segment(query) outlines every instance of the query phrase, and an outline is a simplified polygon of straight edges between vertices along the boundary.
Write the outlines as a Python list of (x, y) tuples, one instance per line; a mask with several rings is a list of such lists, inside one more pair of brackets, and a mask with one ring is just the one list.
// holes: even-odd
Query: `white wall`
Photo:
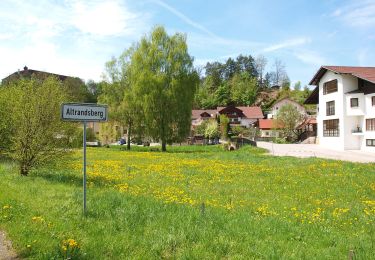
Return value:
[(267, 130), (261, 129), (260, 132), (260, 137), (280, 137), (280, 131), (278, 130), (271, 129)]
[(364, 128), (364, 136), (361, 144), (361, 148), (362, 150), (375, 152), (375, 147), (372, 147), (366, 146), (366, 139), (375, 139), (375, 131), (366, 131), (366, 124), (365, 126), (366, 119), (370, 119), (375, 118), (375, 106), (372, 106), (372, 97), (375, 96), (375, 92), (374, 94), (370, 94), (365, 96), (365, 105), (366, 115), (364, 119), (363, 130)]
[(270, 118), (274, 118), (278, 111), (281, 107), (287, 104), (290, 104), (296, 107), (299, 112), (304, 115), (306, 115), (307, 114), (305, 108), (299, 104), (288, 99), (284, 99), (276, 103), (272, 106), (271, 114)]
[(362, 130), (362, 120), (360, 117), (356, 116), (347, 116), (344, 120), (344, 131), (343, 133), (345, 142), (344, 143), (344, 149), (353, 150), (358, 150), (361, 148), (361, 144), (363, 139), (363, 135), (353, 134), (352, 131), (356, 129), (357, 125), (361, 127)]
[(375, 106), (372, 106), (372, 97), (375, 96), (375, 92), (374, 94), (365, 95), (365, 108), (366, 116), (369, 118), (375, 118)]
[(242, 118), (240, 122), (240, 125), (248, 128), (254, 123), (258, 120), (254, 119), (248, 119)]
[[(371, 98), (374, 94), (365, 95), (361, 93), (344, 94), (358, 89), (358, 79), (353, 76), (345, 74), (336, 74), (328, 70), (319, 82), (319, 110), (317, 118), (318, 126), (318, 132), (319, 144), (325, 147), (342, 150), (349, 149), (357, 150), (358, 149), (375, 152), (375, 147), (370, 147), (366, 146), (366, 139), (375, 139), (375, 131), (366, 131), (366, 119), (371, 118), (375, 118), (375, 107), (372, 106)], [(323, 120), (327, 120), (329, 119), (339, 119), (339, 123), (340, 137), (323, 137)], [(337, 78), (338, 84), (338, 91), (330, 94), (323, 95), (323, 83)], [(330, 101), (335, 101), (335, 115), (331, 116), (326, 116), (326, 102)], [(350, 98), (358, 98), (359, 106), (355, 108), (350, 107)], [(352, 133), (353, 130), (357, 130), (357, 126), (361, 128), (362, 133)]]
[[(365, 114), (365, 107), (366, 109), (365, 102), (365, 97), (363, 93), (354, 93), (352, 94), (347, 94), (345, 95), (346, 103), (346, 115), (351, 116), (364, 116)], [(358, 98), (358, 107), (351, 107), (351, 101), (349, 101), (353, 98)]]
[[(363, 135), (355, 135), (351, 132), (356, 129), (357, 126), (359, 126), (363, 129), (363, 118), (365, 106), (364, 101), (364, 95), (359, 93), (357, 94), (344, 94), (346, 93), (358, 89), (358, 78), (350, 75), (344, 74), (342, 77), (343, 83), (344, 103), (343, 101), (344, 107), (344, 122), (343, 126), (344, 126), (343, 132), (344, 140), (344, 149), (351, 149), (358, 150), (361, 148), (361, 144), (363, 139)], [(358, 98), (359, 104), (359, 108), (350, 108), (350, 97)]]
[[(320, 80), (319, 85), (319, 112), (317, 116), (318, 133), (317, 133), (319, 140), (320, 145), (328, 148), (342, 150), (344, 149), (344, 129), (343, 118), (344, 110), (343, 112), (344, 103), (343, 80), (341, 74), (336, 74), (330, 71), (327, 71)], [(323, 137), (323, 120), (327, 120), (330, 119), (339, 119), (339, 137)], [(336, 79), (337, 79), (338, 83), (338, 91), (330, 94), (323, 95), (323, 83)], [(335, 101), (335, 115), (330, 116), (326, 116), (326, 103), (330, 101)]]
[(370, 151), (375, 152), (375, 147), (372, 147), (366, 146), (366, 139), (375, 139), (375, 131), (366, 131), (363, 137), (361, 144), (361, 150)]

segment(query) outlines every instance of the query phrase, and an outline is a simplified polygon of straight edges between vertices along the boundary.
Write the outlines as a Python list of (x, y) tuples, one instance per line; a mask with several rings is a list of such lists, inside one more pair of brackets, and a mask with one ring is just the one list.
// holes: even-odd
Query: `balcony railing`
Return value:
[(363, 133), (362, 128), (360, 127), (358, 127), (352, 130), (352, 134), (359, 134)]

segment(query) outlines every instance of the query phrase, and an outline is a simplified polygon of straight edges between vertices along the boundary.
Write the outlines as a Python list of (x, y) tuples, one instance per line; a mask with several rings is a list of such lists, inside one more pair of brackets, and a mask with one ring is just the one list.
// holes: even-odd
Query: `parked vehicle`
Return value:
[(125, 145), (126, 144), (126, 140), (124, 138), (120, 138), (120, 140), (118, 142), (119, 145)]

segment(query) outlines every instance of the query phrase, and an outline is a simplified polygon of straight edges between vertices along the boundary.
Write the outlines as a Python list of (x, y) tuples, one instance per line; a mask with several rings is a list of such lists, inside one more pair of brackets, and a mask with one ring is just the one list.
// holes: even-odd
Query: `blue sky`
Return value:
[(292, 82), (301, 81), (303, 85), (307, 84), (321, 65), (375, 66), (375, 0), (356, 1), (352, 0), (297, 0), (244, 1), (152, 0), (127, 1), (121, 0), (68, 0), (64, 1), (50, 0), (31, 1), (17, 0), (1, 0), (0, 5), (0, 78), (3, 78), (26, 65), (30, 68), (89, 79), (100, 80), (106, 62), (113, 56), (118, 56), (133, 43), (149, 32), (156, 25), (163, 25), (170, 34), (177, 32), (186, 33), (190, 53), (195, 59), (196, 66), (202, 66), (208, 61), (224, 61), (229, 57), (235, 57), (240, 54), (256, 56), (263, 55), (268, 59), (267, 71), (272, 71), (275, 58), (282, 60)]

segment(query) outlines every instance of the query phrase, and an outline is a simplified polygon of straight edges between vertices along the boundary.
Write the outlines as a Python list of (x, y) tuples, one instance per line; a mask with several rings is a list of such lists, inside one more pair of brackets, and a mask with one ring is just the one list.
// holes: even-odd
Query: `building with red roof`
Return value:
[(245, 127), (251, 127), (258, 124), (258, 120), (264, 118), (263, 112), (260, 107), (256, 106), (251, 106), (247, 107), (243, 106), (235, 106), (231, 105), (226, 107), (217, 107), (217, 109), (209, 109), (205, 110), (203, 109), (196, 110), (192, 110), (192, 126), (194, 127), (201, 124), (205, 120), (218, 118), (221, 115), (226, 115), (229, 119), (231, 125), (239, 125)]
[(268, 138), (280, 137), (280, 129), (284, 128), (275, 119), (260, 119), (259, 122), (260, 137), (263, 138), (267, 139)]
[(330, 66), (322, 66), (313, 77), (309, 84), (317, 86), (305, 101), (305, 104), (317, 104), (318, 110), (316, 121), (317, 125), (317, 134), (320, 145), (327, 147), (343, 150), (365, 150), (375, 152), (375, 67)]

